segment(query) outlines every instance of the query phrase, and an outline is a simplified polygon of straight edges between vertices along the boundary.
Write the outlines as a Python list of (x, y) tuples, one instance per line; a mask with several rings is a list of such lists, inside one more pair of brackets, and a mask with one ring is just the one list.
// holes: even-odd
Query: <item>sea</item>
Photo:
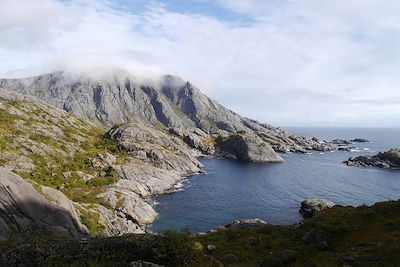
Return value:
[(311, 154), (302, 154), (294, 153), (280, 154), (285, 162), (276, 164), (264, 163), (246, 163), (232, 160), (220, 159), (201, 159), (207, 174), (203, 175), (196, 175), (189, 177), (179, 184), (176, 191), (155, 197), (152, 202), (159, 215), (158, 219), (148, 228), (153, 231), (159, 232), (169, 229), (188, 229), (193, 232), (205, 232), (235, 220), (251, 218), (259, 218), (273, 224), (293, 224), (298, 222), (302, 219), (298, 211), (302, 200), (310, 198), (322, 198), (344, 206), (370, 205), (376, 202), (400, 199), (400, 171), (380, 169), (371, 167), (350, 167), (342, 162), (350, 157), (375, 154), (381, 151), (400, 147), (400, 129), (354, 128), (286, 128), (291, 133), (308, 137), (316, 137), (326, 140), (364, 138), (371, 141), (367, 143), (355, 143), (356, 148), (349, 152), (338, 151), (330, 152), (315, 152)]

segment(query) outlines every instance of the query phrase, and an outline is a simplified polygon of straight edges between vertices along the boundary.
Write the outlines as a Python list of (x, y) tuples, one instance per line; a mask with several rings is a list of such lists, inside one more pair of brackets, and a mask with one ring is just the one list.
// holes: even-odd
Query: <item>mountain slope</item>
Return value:
[(198, 128), (208, 134), (227, 134), (241, 131), (255, 134), (273, 147), (275, 151), (286, 152), (290, 151), (297, 152), (305, 152), (311, 150), (317, 150), (324, 151), (333, 149), (328, 143), (321, 140), (313, 139), (308, 140), (304, 138), (294, 136), (281, 129), (243, 117), (224, 107), (200, 92), (198, 88), (176, 76), (164, 76), (152, 81), (139, 82), (130, 74), (121, 71), (103, 78), (92, 78), (87, 75), (75, 76), (60, 72), (52, 73), (40, 76), (22, 79), (0, 79), (0, 86), (6, 89), (36, 96), (47, 103), (76, 115), (95, 124), (109, 127), (134, 121), (138, 119), (152, 123), (159, 123), (169, 128), (179, 129)]
[[(12, 233), (18, 236), (35, 232), (48, 222), (53, 222), (53, 228), (48, 227), (47, 231), (55, 234), (70, 233), (75, 236), (79, 233), (85, 233), (79, 228), (84, 224), (92, 235), (117, 235), (128, 233), (143, 233), (146, 225), (150, 223), (158, 216), (147, 200), (153, 195), (166, 192), (185, 176), (200, 172), (201, 165), (196, 158), (196, 153), (188, 147), (182, 139), (164, 129), (156, 129), (151, 125), (138, 121), (125, 128), (115, 128), (107, 135), (105, 130), (57, 108), (50, 106), (35, 97), (6, 90), (0, 89), (0, 229), (11, 229), (4, 232), (0, 231), (0, 239), (9, 237)], [(71, 203), (66, 211), (50, 214), (44, 219), (40, 210), (57, 210), (61, 199), (63, 203)], [(81, 225), (52, 217), (58, 214), (70, 214), (66, 217), (79, 218)], [(23, 191), (27, 194), (27, 198), (18, 198)], [(68, 232), (56, 230), (68, 226)], [(25, 207), (25, 212), (19, 212)], [(74, 224), (77, 228), (71, 229)]]

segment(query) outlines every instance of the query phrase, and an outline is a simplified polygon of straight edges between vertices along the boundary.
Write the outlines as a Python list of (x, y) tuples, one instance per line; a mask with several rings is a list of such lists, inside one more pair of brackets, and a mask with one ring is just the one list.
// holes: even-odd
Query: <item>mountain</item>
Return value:
[(174, 185), (184, 177), (202, 172), (202, 164), (196, 159), (200, 156), (222, 157), (255, 162), (283, 162), (277, 151), (306, 152), (310, 150), (332, 150), (331, 146), (325, 141), (294, 136), (281, 129), (239, 116), (206, 96), (190, 83), (174, 76), (164, 76), (154, 80), (141, 81), (121, 71), (104, 77), (77, 76), (59, 72), (35, 77), (20, 79), (4, 79), (0, 81), (0, 240), (12, 237), (26, 238), (33, 234), (64, 235), (75, 236), (94, 235), (114, 236), (129, 233), (145, 233), (147, 225), (154, 221), (158, 215), (150, 203), (152, 196), (174, 190)]
[(152, 125), (132, 124), (123, 128), (115, 128), (108, 133), (103, 129), (62, 110), (49, 105), (33, 96), (23, 95), (0, 88), (0, 240), (15, 237), (24, 238), (34, 234), (45, 233), (49, 235), (70, 235), (74, 237), (87, 234), (112, 236), (127, 233), (144, 233), (146, 225), (150, 223), (156, 218), (157, 214), (148, 202), (151, 196), (171, 190), (175, 184), (185, 176), (201, 172), (201, 163), (195, 158), (198, 154), (187, 146), (183, 140), (164, 129), (154, 129)]
[(243, 117), (228, 109), (201, 93), (199, 89), (189, 82), (175, 76), (168, 75), (145, 81), (141, 81), (131, 74), (121, 71), (100, 77), (96, 77), (89, 75), (74, 75), (61, 72), (57, 72), (39, 76), (22, 79), (0, 79), (0, 88), (2, 88), (36, 96), (49, 104), (78, 116), (83, 119), (104, 127), (110, 127), (139, 120), (152, 123), (159, 123), (167, 128), (184, 130), (197, 128), (209, 135), (216, 134), (230, 134), (240, 132), (253, 134), (259, 137), (276, 151), (283, 152), (306, 152), (310, 150), (326, 151), (333, 149), (328, 143), (321, 140), (313, 139), (308, 140), (301, 137), (294, 136), (279, 128)]

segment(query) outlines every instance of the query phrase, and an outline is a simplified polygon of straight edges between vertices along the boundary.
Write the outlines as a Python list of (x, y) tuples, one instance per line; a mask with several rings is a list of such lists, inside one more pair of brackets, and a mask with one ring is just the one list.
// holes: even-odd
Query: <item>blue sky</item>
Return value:
[(82, 71), (115, 66), (126, 69), (138, 76), (158, 75), (166, 73), (178, 75), (193, 82), (204, 92), (240, 114), (279, 126), (336, 126), (387, 127), (400, 125), (400, 4), (398, 0), (340, 0), (332, 1), (310, 0), (158, 0), (140, 0), (98, 1), (92, 0), (2, 0), (0, 17), (0, 77), (17, 77), (33, 75), (56, 70)]

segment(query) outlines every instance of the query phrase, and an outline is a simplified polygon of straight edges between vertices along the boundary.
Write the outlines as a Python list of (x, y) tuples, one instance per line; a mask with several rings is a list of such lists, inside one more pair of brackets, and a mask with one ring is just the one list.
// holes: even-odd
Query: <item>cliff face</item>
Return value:
[(0, 87), (36, 96), (49, 104), (69, 112), (96, 124), (108, 127), (141, 120), (152, 123), (159, 123), (168, 128), (180, 129), (197, 128), (210, 135), (224, 133), (234, 133), (242, 131), (254, 134), (273, 147), (275, 151), (286, 152), (290, 151), (297, 152), (305, 152), (309, 150), (331, 150), (332, 148), (328, 143), (320, 140), (312, 139), (308, 140), (294, 136), (281, 129), (243, 117), (224, 107), (200, 92), (201, 91), (190, 83), (175, 76), (166, 76), (160, 77), (153, 81), (139, 82), (132, 76), (123, 72), (118, 72), (106, 78), (90, 78), (86, 76), (73, 76), (60, 72), (23, 79), (6, 79), (0, 80)]

